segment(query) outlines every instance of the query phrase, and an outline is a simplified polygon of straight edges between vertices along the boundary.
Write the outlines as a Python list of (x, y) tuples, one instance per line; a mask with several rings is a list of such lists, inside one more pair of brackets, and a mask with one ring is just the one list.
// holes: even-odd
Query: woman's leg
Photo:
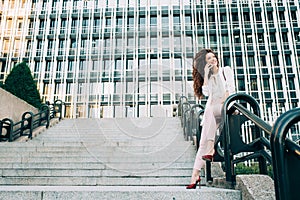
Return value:
[(219, 126), (220, 122), (222, 108), (222, 104), (216, 104), (211, 105), (209, 114), (208, 112), (207, 120), (209, 125), (205, 126), (205, 130), (203, 126), (204, 131), (203, 129), (202, 131), (203, 133), (207, 133), (207, 144), (206, 153), (203, 155), (213, 155), (214, 153), (214, 145), (216, 132)]
[[(219, 104), (215, 106), (213, 105), (212, 105), (206, 108), (204, 115), (204, 122), (202, 128), (201, 136), (200, 140), (199, 149), (198, 149), (194, 164), (192, 177), (191, 178), (191, 183), (195, 183), (199, 176), (199, 174), (202, 167), (203, 169), (205, 165), (205, 161), (202, 158), (202, 156), (207, 155), (213, 155), (214, 151), (214, 146), (215, 134), (218, 127), (218, 125), (216, 122), (216, 117), (222, 116), (221, 115), (221, 111), (222, 105), (220, 108)], [(214, 115), (216, 114), (217, 116)]]

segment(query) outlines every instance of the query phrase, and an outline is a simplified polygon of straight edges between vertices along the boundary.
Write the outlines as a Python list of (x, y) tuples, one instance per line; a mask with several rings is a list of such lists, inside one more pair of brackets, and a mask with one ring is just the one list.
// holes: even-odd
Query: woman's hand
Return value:
[(209, 73), (209, 72), (214, 66), (213, 65), (208, 63), (209, 64), (206, 64), (204, 68), (205, 76), (207, 77)]
[(206, 86), (208, 82), (208, 75), (210, 71), (213, 67), (214, 66), (210, 64), (206, 64), (204, 68), (204, 73), (205, 73), (203, 78), (204, 78), (203, 86)]

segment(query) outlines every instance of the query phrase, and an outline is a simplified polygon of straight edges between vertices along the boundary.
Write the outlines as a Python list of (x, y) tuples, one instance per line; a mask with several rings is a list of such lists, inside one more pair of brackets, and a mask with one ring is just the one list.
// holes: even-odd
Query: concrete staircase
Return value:
[(200, 190), (186, 190), (184, 186), (189, 183), (195, 155), (195, 148), (190, 142), (184, 141), (179, 119), (175, 118), (121, 118), (119, 119), (74, 119), (64, 120), (27, 143), (0, 143), (1, 154), (0, 159), (1, 174), (0, 183), (0, 199), (34, 199), (191, 199), (240, 199), (240, 191), (204, 187)]

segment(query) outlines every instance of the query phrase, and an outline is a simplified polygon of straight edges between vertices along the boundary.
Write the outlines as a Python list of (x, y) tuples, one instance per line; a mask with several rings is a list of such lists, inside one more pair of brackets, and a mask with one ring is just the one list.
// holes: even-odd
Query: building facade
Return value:
[(0, 78), (2, 82), (16, 63), (26, 61), (30, 67), (44, 101), (63, 100), (66, 104), (66, 116), (71, 117), (119, 117), (172, 116), (172, 108), (182, 94), (195, 101), (192, 79), (192, 58), (202, 48), (210, 48), (216, 51), (222, 66), (231, 66), (234, 71), (237, 91), (247, 93), (255, 97), (261, 105), (265, 120), (271, 121), (283, 111), (299, 106), (300, 92), (299, 88), (300, 42), (300, 4), (298, 0), (225, 0), (213, 1), (191, 0), (75, 0), (22, 0), (18, 1), (4, 0), (1, 5), (0, 68)]

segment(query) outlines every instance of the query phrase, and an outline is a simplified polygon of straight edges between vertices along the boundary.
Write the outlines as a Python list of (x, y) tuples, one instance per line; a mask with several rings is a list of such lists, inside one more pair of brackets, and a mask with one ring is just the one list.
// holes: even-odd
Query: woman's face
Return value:
[(217, 66), (218, 62), (216, 57), (215, 54), (214, 54), (210, 52), (211, 53), (207, 53), (206, 56), (205, 61), (206, 59), (206, 63), (216, 66)]

